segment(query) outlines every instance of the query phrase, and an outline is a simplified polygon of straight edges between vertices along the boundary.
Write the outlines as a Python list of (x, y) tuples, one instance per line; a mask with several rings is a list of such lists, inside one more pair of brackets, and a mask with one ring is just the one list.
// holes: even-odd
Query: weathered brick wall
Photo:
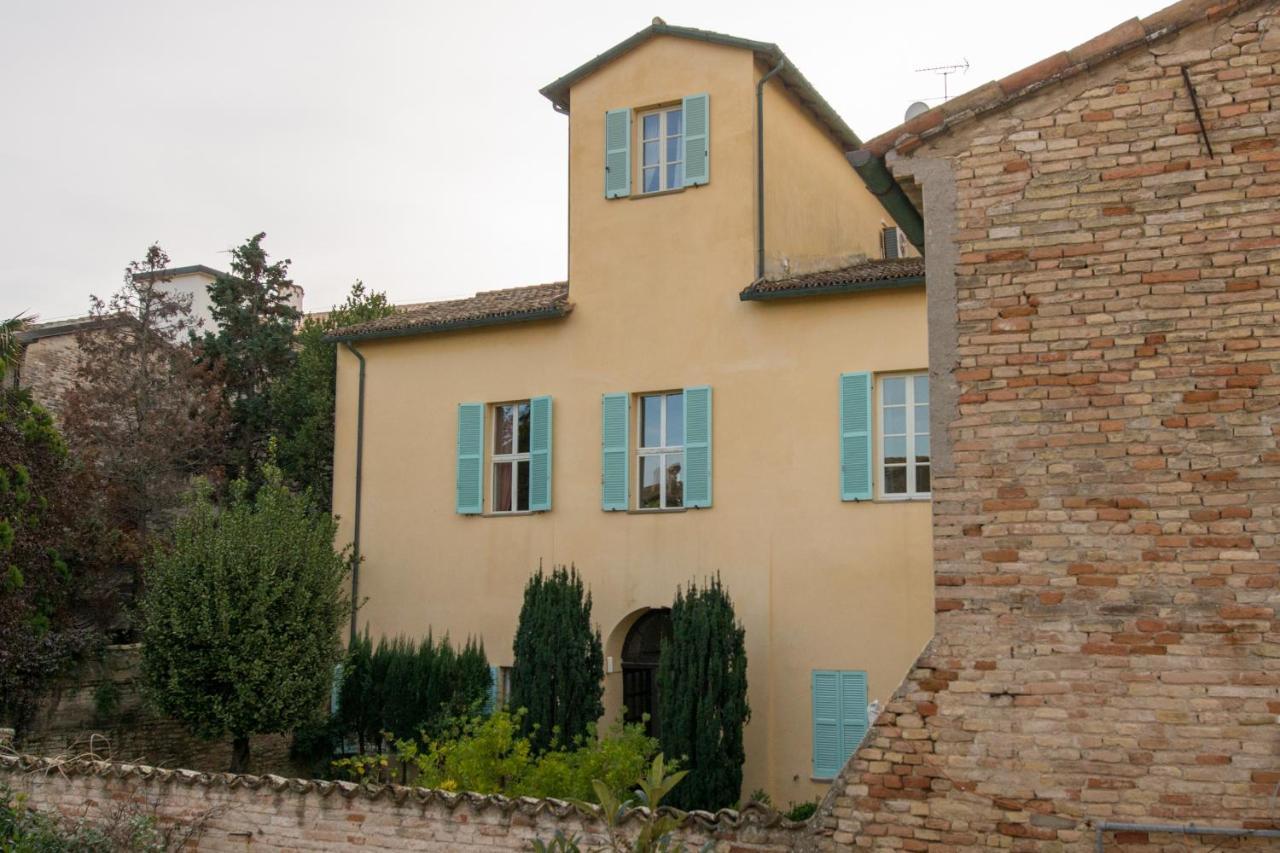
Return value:
[[(1276, 3), (1189, 3), (1167, 15), (1195, 14), (1199, 23), (1040, 89), (1027, 98), (919, 140), (893, 164), (903, 179), (954, 180), (955, 211), (925, 209), (931, 234), (951, 234), (956, 299), (931, 316), (931, 335), (951, 336), (953, 360), (932, 369), (951, 372), (958, 391), (954, 410), (936, 412), (934, 430), (950, 438), (950, 466), (934, 474), (937, 635), (852, 761), (827, 804), (826, 844), (918, 849), (1091, 849), (1093, 820), (1197, 823), (1280, 828), (1271, 795), (1280, 777), (1280, 592), (1280, 407), (1280, 22)], [(1202, 849), (1194, 838), (1107, 834), (1108, 849)], [(1182, 75), (1184, 65), (1198, 90), (1215, 156), (1208, 157)]]
[[(123, 803), (135, 803), (138, 813), (154, 815), (159, 821), (203, 824), (193, 848), (210, 851), (337, 849), (355, 847), (370, 851), (530, 850), (534, 839), (550, 840), (558, 830), (581, 838), (585, 847), (602, 843), (603, 825), (563, 802), (527, 799), (518, 800), (388, 786), (365, 788), (348, 783), (313, 782), (277, 777), (214, 775), (94, 762), (52, 763), (46, 760), (0, 756), (0, 782), (29, 795), (37, 808), (60, 811), (71, 817), (109, 815)], [(745, 812), (693, 813), (685, 818), (677, 837), (695, 851), (708, 842), (724, 853), (770, 853), (805, 848), (806, 826), (786, 821), (775, 812), (752, 805)], [(633, 831), (637, 822), (626, 820), (623, 825)]]
[(74, 377), (79, 355), (79, 346), (74, 332), (37, 339), (25, 346), (19, 372), (22, 387), (30, 389), (35, 399), (55, 414), (60, 413), (63, 399), (74, 383)]
[[(100, 660), (86, 662), (67, 676), (56, 681), (44, 698), (33, 721), (23, 734), (19, 747), (27, 753), (41, 755), (88, 755), (103, 759), (219, 772), (229, 768), (231, 760), (230, 738), (211, 741), (198, 738), (176, 721), (159, 714), (147, 704), (141, 692), (140, 645), (107, 646)], [(256, 735), (251, 741), (251, 772), (288, 774), (296, 772), (289, 760), (290, 735)]]

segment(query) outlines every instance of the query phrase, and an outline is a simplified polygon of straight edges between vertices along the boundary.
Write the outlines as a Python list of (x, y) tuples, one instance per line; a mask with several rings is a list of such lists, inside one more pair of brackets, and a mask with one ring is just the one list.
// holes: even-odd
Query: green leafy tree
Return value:
[(202, 342), (202, 359), (218, 367), (225, 378), (226, 398), (231, 414), (231, 436), (230, 469), (237, 474), (251, 475), (264, 460), (272, 431), (270, 399), (273, 386), (287, 375), (295, 362), (294, 335), (301, 313), (294, 305), (295, 288), (288, 274), (290, 259), (268, 263), (269, 255), (261, 245), (266, 233), (259, 233), (231, 251), (230, 273), (218, 277), (209, 287), (211, 314), (217, 329), (205, 332)]
[(296, 338), (296, 361), (286, 375), (273, 386), (271, 397), (271, 424), (278, 441), (278, 463), (290, 483), (297, 488), (309, 488), (321, 509), (331, 508), (336, 387), (336, 344), (324, 339), (334, 329), (388, 316), (396, 311), (383, 293), (367, 291), (362, 282), (356, 281), (344, 302), (325, 315), (305, 318)]
[(525, 709), (524, 727), (536, 749), (545, 749), (554, 742), (566, 743), (587, 732), (603, 713), (603, 653), (600, 632), (591, 625), (592, 600), (575, 568), (558, 567), (545, 576), (540, 568), (527, 583), (513, 646), (514, 656), (509, 704), (512, 709)]
[(690, 775), (672, 797), (672, 804), (685, 810), (700, 809), (715, 810), (731, 806), (739, 800), (744, 759), (743, 729), (751, 714), (747, 701), (746, 658), (743, 627), (736, 619), (732, 602), (717, 576), (700, 589), (694, 584), (678, 592), (671, 612), (672, 636), (663, 642), (658, 671), (658, 699), (661, 722), (661, 739), (664, 753), (679, 757)]
[(290, 731), (308, 722), (328, 698), (335, 664), (341, 659), (340, 630), (349, 611), (344, 593), (349, 557), (334, 550), (335, 524), (329, 515), (315, 512), (307, 495), (290, 492), (278, 469), (268, 463), (261, 472), (263, 484), (252, 497), (245, 477), (233, 483), (224, 509), (214, 506), (207, 487), (196, 489), (174, 530), (173, 544), (157, 549), (147, 564), (143, 602), (143, 670), (156, 705), (200, 736), (214, 738), (230, 734), (233, 739), (232, 772), (243, 772), (249, 763), (250, 735)]
[(101, 624), (91, 616), (107, 611), (108, 585), (99, 572), (100, 542), (94, 521), (96, 504), (49, 413), (24, 391), (10, 387), (4, 377), (17, 358), (16, 336), (22, 321), (11, 320), (0, 323), (0, 721), (21, 730), (29, 720), (44, 686), (76, 656), (97, 641)]

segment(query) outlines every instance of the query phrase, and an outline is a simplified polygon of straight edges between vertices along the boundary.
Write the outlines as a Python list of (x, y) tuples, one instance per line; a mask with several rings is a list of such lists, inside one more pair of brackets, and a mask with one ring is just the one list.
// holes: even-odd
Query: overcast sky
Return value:
[(227, 266), (227, 249), (261, 230), (272, 255), (290, 258), (310, 311), (338, 302), (357, 277), (401, 303), (562, 279), (566, 269), (566, 118), (553, 112), (537, 89), (649, 24), (651, 18), (777, 43), (864, 140), (900, 122), (908, 103), (942, 97), (942, 77), (915, 69), (969, 62), (969, 72), (950, 77), (952, 95), (982, 84), (1163, 6), (1170, 0), (1076, 0), (1067, 4), (1008, 0), (863, 2), (704, 0), (643, 4), (534, 0), (502, 2), (179, 2), (4, 0), (0, 25), (0, 317), (28, 311), (49, 319), (84, 313), (90, 292), (105, 296), (117, 287), (124, 265), (158, 240), (177, 265)]

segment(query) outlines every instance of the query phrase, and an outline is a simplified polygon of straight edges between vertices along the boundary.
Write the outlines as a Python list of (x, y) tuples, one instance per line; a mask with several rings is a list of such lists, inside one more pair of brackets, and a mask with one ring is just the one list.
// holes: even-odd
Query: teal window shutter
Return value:
[(840, 672), (815, 670), (812, 674), (811, 690), (812, 694), (813, 730), (812, 776), (819, 779), (834, 779), (841, 769), (840, 754), (841, 748), (840, 725)]
[(494, 664), (489, 667), (490, 673), (490, 683), (485, 703), (483, 707), (483, 714), (486, 715), (492, 714), (497, 709), (500, 672), (500, 668)]
[(529, 506), (530, 511), (547, 511), (551, 510), (552, 482), (552, 401), (550, 396), (533, 397), (530, 402), (530, 439)]
[(814, 670), (811, 675), (813, 723), (813, 777), (820, 779), (832, 779), (839, 775), (845, 764), (859, 747), (867, 731), (867, 684), (865, 671), (842, 671)]
[(706, 508), (712, 506), (712, 390), (707, 386), (683, 389), (684, 403), (684, 506)]
[(606, 511), (624, 511), (628, 510), (629, 486), (629, 444), (628, 440), (630, 397), (625, 393), (605, 394), (602, 399), (602, 509)]
[(684, 187), (706, 184), (709, 180), (709, 94), (699, 94), (685, 97), (683, 102), (684, 133), (683, 138), (684, 158)]
[(631, 130), (631, 109), (620, 109), (607, 111), (605, 118), (605, 178), (604, 183), (605, 197), (610, 199), (629, 196), (631, 188), (631, 156), (630, 152)]
[(460, 514), (481, 514), (483, 507), (483, 426), (485, 407), (483, 403), (463, 403), (458, 406), (456, 501), (456, 511)]
[(841, 439), (840, 448), (842, 500), (849, 501), (871, 500), (872, 494), (873, 450), (871, 436), (872, 406), (872, 376), (869, 372), (843, 373), (840, 378), (840, 421)]
[(841, 673), (841, 766), (858, 749), (867, 731), (868, 726), (867, 707), (868, 706), (866, 673), (861, 671), (847, 671)]

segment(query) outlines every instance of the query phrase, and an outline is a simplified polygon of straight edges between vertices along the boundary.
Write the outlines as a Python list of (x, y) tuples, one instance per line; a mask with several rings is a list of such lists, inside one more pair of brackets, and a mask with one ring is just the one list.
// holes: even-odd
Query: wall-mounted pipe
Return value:
[(1221, 827), (1204, 827), (1193, 824), (1180, 825), (1176, 824), (1118, 823), (1102, 821), (1095, 824), (1095, 848), (1098, 853), (1103, 853), (1104, 849), (1103, 835), (1107, 832), (1147, 832), (1201, 836), (1268, 838), (1280, 839), (1280, 830)]
[(357, 617), (359, 582), (359, 573), (361, 558), (361, 528), (365, 397), (366, 375), (366, 361), (364, 355), (349, 341), (342, 341), (343, 346), (357, 358), (359, 364), (357, 418), (356, 457), (353, 529), (351, 588), (350, 644), (353, 645), (357, 638)]
[(868, 188), (878, 199), (914, 247), (924, 254), (924, 233), (923, 218), (881, 159), (866, 149), (859, 149), (845, 154), (848, 160)]
[(757, 126), (757, 199), (756, 281), (760, 280), (764, 277), (765, 249), (764, 179), (765, 175), (764, 134), (764, 112), (763, 93), (765, 84), (785, 67), (787, 61), (783, 57), (777, 65), (760, 78), (756, 86)]

